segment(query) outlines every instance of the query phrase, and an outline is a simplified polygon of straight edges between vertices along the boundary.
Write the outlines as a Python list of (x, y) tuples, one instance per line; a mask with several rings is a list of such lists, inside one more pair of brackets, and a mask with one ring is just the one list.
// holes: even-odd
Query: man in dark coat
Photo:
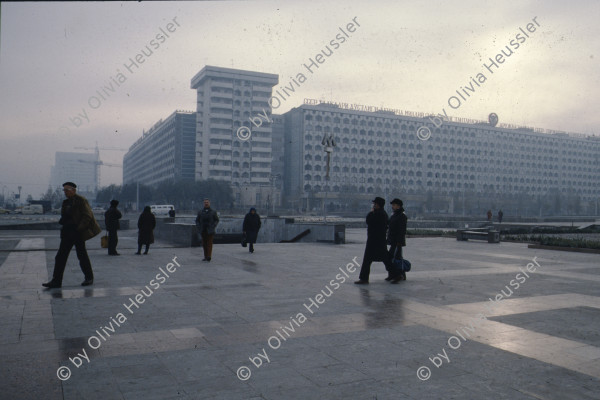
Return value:
[(85, 278), (81, 285), (86, 286), (93, 284), (94, 275), (89, 257), (86, 249), (85, 242), (100, 233), (101, 229), (95, 219), (92, 211), (86, 199), (76, 193), (76, 184), (72, 182), (67, 182), (63, 184), (63, 190), (67, 198), (63, 201), (61, 209), (61, 217), (58, 223), (62, 225), (60, 236), (61, 239), (58, 251), (55, 257), (55, 263), (52, 281), (50, 281), (41, 285), (48, 288), (60, 288), (62, 285), (62, 280), (68, 257), (73, 246), (75, 246), (77, 255), (81, 269), (84, 274)]
[(388, 216), (384, 209), (385, 201), (382, 197), (376, 197), (373, 201), (373, 210), (366, 216), (367, 230), (367, 241), (362, 264), (359, 279), (355, 284), (369, 284), (370, 266), (373, 261), (382, 261), (385, 265), (388, 273), (393, 270), (386, 243), (386, 234), (388, 222)]
[(213, 239), (219, 220), (217, 212), (210, 207), (210, 199), (204, 199), (204, 208), (197, 213), (196, 223), (197, 231), (201, 234), (204, 257), (203, 261), (211, 262)]
[(117, 208), (119, 201), (117, 200), (111, 200), (109, 209), (105, 213), (105, 225), (108, 232), (108, 255), (118, 256), (119, 254), (116, 249), (118, 242), (117, 230), (120, 229), (120, 224), (119, 220), (122, 216), (121, 212)]
[(243, 233), (245, 236), (245, 240), (249, 245), (249, 252), (253, 254), (254, 250), (253, 245), (256, 241), (259, 230), (261, 226), (261, 221), (260, 216), (256, 213), (256, 209), (253, 207), (246, 215), (244, 219), (243, 226)]
[[(395, 198), (391, 202), (393, 213), (389, 220), (388, 241), (390, 245), (389, 253), (390, 259), (402, 259), (402, 247), (406, 246), (406, 241), (405, 241), (407, 225), (407, 217), (404, 212), (403, 203), (400, 199)], [(404, 271), (402, 271), (399, 276), (395, 277), (393, 273), (389, 273), (386, 279), (395, 283), (399, 280), (406, 280), (406, 275)]]
[(145, 250), (144, 254), (148, 254), (150, 244), (154, 243), (154, 238), (153, 231), (156, 225), (156, 220), (154, 215), (152, 214), (150, 206), (146, 206), (143, 211), (138, 220), (137, 227), (138, 225), (138, 251), (134, 254), (140, 255), (141, 251), (142, 245), (145, 245)]

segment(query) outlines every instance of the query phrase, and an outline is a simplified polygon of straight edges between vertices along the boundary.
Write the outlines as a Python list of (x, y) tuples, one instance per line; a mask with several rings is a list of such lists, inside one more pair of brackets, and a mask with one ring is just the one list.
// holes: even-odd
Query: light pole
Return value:
[(270, 178), (271, 184), (271, 197), (270, 201), (272, 206), (272, 213), (274, 216), (275, 212), (274, 210), (275, 208), (275, 201), (274, 192), (276, 180), (280, 178), (282, 176), (279, 174), (271, 174), (269, 180)]
[(326, 163), (325, 190), (325, 197), (323, 200), (323, 217), (325, 223), (326, 221), (326, 203), (328, 191), (329, 175), (330, 168), (331, 154), (333, 150), (336, 145), (335, 139), (334, 139), (332, 134), (328, 134), (326, 133), (322, 140), (322, 145), (324, 146), (324, 150), (327, 154)]

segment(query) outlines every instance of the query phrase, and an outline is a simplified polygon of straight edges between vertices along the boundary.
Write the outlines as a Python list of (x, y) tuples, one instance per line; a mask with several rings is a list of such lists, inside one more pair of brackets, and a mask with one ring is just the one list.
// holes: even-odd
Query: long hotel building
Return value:
[[(577, 195), (583, 201), (596, 202), (600, 196), (600, 137), (544, 131), (538, 129), (511, 127), (511, 129), (474, 121), (444, 121), (436, 127), (426, 116), (407, 113), (395, 110), (367, 111), (368, 107), (305, 100), (305, 104), (285, 114), (285, 172), (284, 193), (288, 202), (301, 201), (304, 209), (324, 201), (336, 203), (348, 196), (416, 195), (423, 199), (428, 192), (450, 196), (464, 192), (506, 196), (515, 195), (543, 196), (556, 191), (565, 195)], [(331, 134), (335, 142), (331, 156), (329, 181), (326, 176), (326, 154), (322, 140)], [(432, 136), (427, 140), (420, 140), (415, 133), (420, 126), (428, 126)]]
[(195, 171), (196, 113), (189, 111), (176, 111), (165, 119), (159, 121), (147, 131), (131, 146), (123, 159), (123, 183), (138, 183), (148, 185), (154, 185), (167, 180), (195, 179)]
[[(351, 201), (359, 204), (374, 196), (383, 196), (388, 200), (400, 195), (414, 208), (433, 196), (447, 203), (446, 212), (455, 212), (460, 196), (464, 207), (465, 200), (476, 198), (488, 203), (495, 199), (518, 197), (520, 202), (542, 201), (552, 195), (597, 204), (600, 199), (600, 137), (504, 125), (494, 126), (484, 122), (453, 118), (433, 124), (425, 114), (339, 103), (327, 103), (310, 100), (282, 115), (272, 115), (269, 101), (279, 77), (275, 74), (206, 66), (191, 79), (191, 86), (197, 93), (196, 112), (177, 112), (156, 125), (134, 144), (124, 158), (124, 183), (137, 182), (153, 185), (167, 179), (222, 180), (232, 185), (236, 206), (254, 205), (260, 207), (279, 205), (283, 189), (283, 205), (295, 209), (314, 209), (330, 203), (352, 209)], [(420, 141), (416, 132), (422, 125), (431, 129), (431, 138)], [(250, 130), (250, 138), (241, 138), (237, 133), (242, 126)], [(329, 180), (327, 173), (327, 146), (330, 151)]]

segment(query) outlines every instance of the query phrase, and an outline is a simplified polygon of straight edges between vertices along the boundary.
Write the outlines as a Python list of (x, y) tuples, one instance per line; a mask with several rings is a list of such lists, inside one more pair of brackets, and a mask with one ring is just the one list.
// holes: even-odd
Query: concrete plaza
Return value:
[(459, 242), (448, 238), (408, 238), (404, 256), (414, 265), (407, 280), (396, 285), (386, 283), (383, 263), (373, 263), (370, 285), (353, 285), (359, 274), (352, 261), (362, 259), (366, 229), (347, 230), (347, 244), (258, 244), (253, 255), (239, 245), (215, 245), (211, 263), (202, 262), (202, 248), (175, 248), (165, 243), (156, 243), (147, 256), (135, 256), (135, 230), (120, 232), (119, 257), (108, 257), (96, 237), (87, 243), (96, 279), (92, 287), (79, 287), (83, 277), (73, 250), (69, 259), (62, 289), (43, 290), (41, 284), (50, 278), (59, 241), (57, 231), (0, 231), (0, 365), (0, 392), (3, 399), (371, 399), (600, 399), (600, 261), (599, 255), (531, 249), (520, 243)]

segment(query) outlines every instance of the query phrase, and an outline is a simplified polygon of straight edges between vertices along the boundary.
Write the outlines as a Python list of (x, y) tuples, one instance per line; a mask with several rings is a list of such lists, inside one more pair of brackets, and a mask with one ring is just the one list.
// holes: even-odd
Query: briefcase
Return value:
[(101, 237), (101, 247), (104, 248), (108, 248), (108, 234), (105, 234), (105, 235)]

